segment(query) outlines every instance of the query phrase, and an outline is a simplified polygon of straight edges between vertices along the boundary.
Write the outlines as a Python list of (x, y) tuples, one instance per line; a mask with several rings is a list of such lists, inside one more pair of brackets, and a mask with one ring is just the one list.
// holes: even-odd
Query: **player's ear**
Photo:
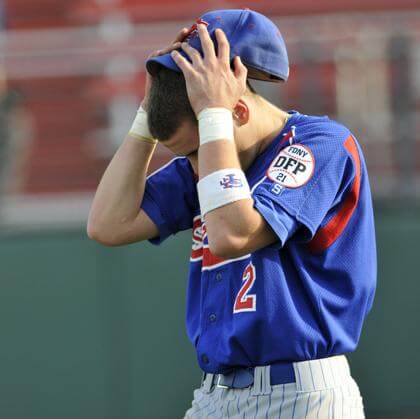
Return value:
[(247, 104), (243, 99), (239, 99), (233, 111), (233, 118), (236, 123), (240, 126), (245, 125), (249, 120), (249, 108)]

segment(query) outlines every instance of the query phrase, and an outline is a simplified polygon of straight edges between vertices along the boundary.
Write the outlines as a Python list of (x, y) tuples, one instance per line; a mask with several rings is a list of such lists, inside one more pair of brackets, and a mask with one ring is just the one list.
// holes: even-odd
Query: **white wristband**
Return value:
[(232, 112), (225, 108), (205, 108), (197, 116), (199, 127), (200, 146), (208, 142), (219, 140), (234, 140), (233, 121)]
[(135, 119), (129, 132), (129, 134), (139, 139), (140, 140), (156, 144), (157, 140), (153, 138), (148, 127), (147, 112), (140, 106), (137, 112)]
[(244, 173), (242, 170), (233, 168), (234, 169), (223, 169), (212, 173), (199, 181), (197, 186), (201, 212), (202, 217), (207, 213), (217, 208), (239, 200), (252, 198), (251, 197), (250, 189)]

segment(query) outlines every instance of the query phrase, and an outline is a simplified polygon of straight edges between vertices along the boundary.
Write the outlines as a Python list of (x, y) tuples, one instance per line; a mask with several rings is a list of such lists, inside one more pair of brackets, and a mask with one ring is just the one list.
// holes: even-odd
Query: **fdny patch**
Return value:
[(277, 156), (272, 163), (267, 171), (267, 177), (281, 186), (288, 188), (297, 188), (306, 184), (311, 178), (314, 172), (315, 162), (314, 156), (308, 147), (300, 144), (294, 144), (284, 148)]

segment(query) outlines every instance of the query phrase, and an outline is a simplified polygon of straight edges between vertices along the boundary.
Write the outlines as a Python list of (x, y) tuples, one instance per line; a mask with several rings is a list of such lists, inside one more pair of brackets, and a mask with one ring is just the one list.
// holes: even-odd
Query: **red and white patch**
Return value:
[(197, 216), (193, 219), (192, 240), (191, 261), (201, 260), (203, 255), (203, 240), (204, 236), (203, 225), (201, 218), (201, 216)]
[(281, 150), (281, 151), (274, 160), (267, 171), (267, 176), (268, 178), (286, 188), (297, 188), (306, 184), (311, 178), (314, 172), (315, 164), (314, 156), (309, 148), (300, 144), (294, 144), (288, 146)]
[(212, 254), (207, 241), (207, 235), (205, 222), (202, 220), (200, 215), (193, 218), (192, 241), (192, 247), (191, 251), (190, 262), (202, 262), (202, 270), (211, 270), (240, 260), (249, 259), (250, 254), (245, 255), (238, 258), (230, 259), (224, 259)]

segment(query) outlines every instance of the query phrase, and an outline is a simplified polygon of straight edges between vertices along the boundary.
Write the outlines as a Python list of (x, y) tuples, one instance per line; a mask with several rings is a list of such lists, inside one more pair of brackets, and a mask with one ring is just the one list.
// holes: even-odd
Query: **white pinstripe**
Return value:
[(285, 384), (283, 384), (282, 387), (282, 399), (280, 404), (279, 413), (279, 419), (281, 419), (282, 410), (284, 402), (285, 386)]
[[(213, 403), (213, 409), (211, 412), (209, 411), (208, 415), (210, 419), (210, 415), (212, 415), (216, 413), (217, 411), (218, 404), (217, 403)], [(214, 399), (215, 397), (215, 392), (214, 394)], [(220, 397), (219, 398), (220, 400)]]
[[(334, 405), (335, 394), (335, 390), (333, 389), (331, 393), (331, 401), (330, 408), (329, 417), (333, 418), (334, 414), (334, 409), (335, 403)], [(331, 412), (331, 417), (330, 415)]]
[[(251, 388), (241, 389), (224, 389), (216, 387), (209, 393), (199, 390), (194, 392), (195, 399), (190, 409), (186, 412), (185, 419), (205, 419), (219, 417), (219, 413), (223, 419), (327, 419), (364, 419), (363, 406), (357, 385), (350, 375), (347, 362), (343, 356), (320, 360), (306, 361), (294, 364), (296, 383), (291, 383), (271, 386), (271, 393), (251, 395)], [(261, 393), (266, 390), (261, 389)]]

